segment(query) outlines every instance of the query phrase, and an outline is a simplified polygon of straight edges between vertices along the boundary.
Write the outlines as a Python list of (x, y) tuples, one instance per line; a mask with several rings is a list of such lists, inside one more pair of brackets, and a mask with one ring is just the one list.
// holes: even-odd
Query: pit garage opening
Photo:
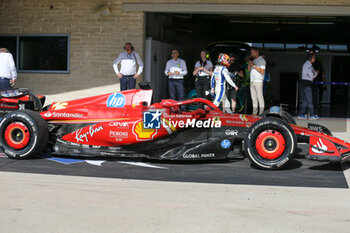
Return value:
[[(288, 111), (295, 116), (300, 101), (298, 97), (298, 81), (301, 75), (302, 66), (305, 61), (306, 51), (316, 47), (325, 71), (326, 84), (324, 84), (320, 116), (325, 117), (350, 117), (350, 32), (350, 16), (287, 15), (233, 14), (166, 13), (158, 12), (146, 12), (146, 37), (145, 42), (146, 80), (151, 81), (155, 94), (155, 100), (168, 98), (167, 79), (164, 73), (166, 61), (171, 59), (170, 49), (177, 48), (180, 52), (180, 56), (187, 62), (188, 74), (185, 78), (185, 89), (187, 95), (194, 87), (194, 78), (192, 74), (195, 62), (199, 60), (200, 51), (214, 42), (219, 42), (223, 46), (234, 43), (242, 43), (261, 48), (267, 62), (267, 71), (270, 75), (270, 81), (266, 82), (265, 95), (266, 107), (282, 103), (288, 105)], [(217, 57), (211, 57), (214, 63)]]

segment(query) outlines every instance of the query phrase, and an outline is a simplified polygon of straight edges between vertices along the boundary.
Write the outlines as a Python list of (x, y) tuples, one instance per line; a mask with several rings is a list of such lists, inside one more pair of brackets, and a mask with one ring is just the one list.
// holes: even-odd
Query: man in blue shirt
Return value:
[(316, 77), (319, 71), (315, 71), (312, 64), (314, 63), (316, 59), (315, 55), (309, 54), (308, 54), (306, 58), (307, 60), (304, 64), (302, 70), (302, 90), (304, 94), (304, 99), (300, 107), (300, 110), (298, 118), (301, 119), (307, 119), (307, 109), (310, 114), (310, 120), (316, 120), (320, 117), (314, 114), (314, 109), (312, 95), (312, 89), (313, 81)]
[(184, 100), (184, 76), (187, 75), (188, 70), (187, 72), (186, 62), (183, 60), (179, 58), (179, 54), (178, 50), (174, 49), (172, 51), (172, 59), (167, 62), (165, 70), (165, 75), (169, 77), (169, 92), (170, 98), (176, 100), (180, 101)]
[[(121, 91), (129, 89), (134, 89), (136, 84), (136, 78), (138, 78), (142, 72), (143, 70), (143, 63), (138, 53), (134, 52), (134, 48), (131, 43), (127, 42), (124, 47), (124, 52), (120, 53), (117, 59), (115, 59), (113, 66), (114, 69), (116, 74), (120, 79), (120, 89)], [(136, 64), (140, 65), (139, 66), (138, 71), (136, 71)], [(118, 66), (120, 63), (120, 71)]]

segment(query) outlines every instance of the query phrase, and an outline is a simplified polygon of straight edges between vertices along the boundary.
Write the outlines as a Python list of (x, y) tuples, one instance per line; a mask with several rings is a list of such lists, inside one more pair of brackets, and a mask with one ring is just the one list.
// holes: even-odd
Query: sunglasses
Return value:
[(176, 55), (178, 53), (176, 52), (171, 53)]

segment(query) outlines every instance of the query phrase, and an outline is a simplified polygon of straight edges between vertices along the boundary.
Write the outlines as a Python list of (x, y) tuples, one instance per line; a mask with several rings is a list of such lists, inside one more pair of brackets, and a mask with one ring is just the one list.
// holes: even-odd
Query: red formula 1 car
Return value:
[[(238, 155), (245, 154), (258, 168), (271, 169), (280, 169), (292, 160), (297, 148), (297, 143), (307, 143), (309, 148), (306, 158), (316, 160), (339, 162), (347, 160), (350, 156), (350, 143), (334, 137), (327, 129), (319, 125), (312, 125), (308, 128), (297, 126), (293, 118), (275, 106), (266, 112), (264, 117), (238, 114), (225, 114), (208, 100), (199, 98), (178, 102), (168, 99), (151, 105), (152, 93), (151, 89), (133, 90), (107, 94), (63, 102), (57, 102), (44, 108), (40, 112), (40, 106), (36, 111), (25, 109), (10, 112), (3, 117), (0, 124), (0, 146), (6, 155), (16, 159), (27, 158), (42, 152), (64, 155), (93, 156), (112, 156), (156, 159), (165, 160), (204, 160), (233, 158)], [(178, 106), (197, 104), (204, 107), (191, 111), (182, 111)], [(19, 97), (13, 96), (12, 103), (16, 102)]]

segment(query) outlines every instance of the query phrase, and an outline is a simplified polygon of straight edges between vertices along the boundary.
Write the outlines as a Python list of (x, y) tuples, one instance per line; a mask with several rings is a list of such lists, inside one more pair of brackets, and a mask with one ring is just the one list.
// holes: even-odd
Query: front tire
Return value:
[(296, 136), (293, 130), (289, 124), (282, 120), (277, 118), (272, 117), (268, 117), (260, 120), (254, 123), (249, 129), (245, 139), (244, 145), (248, 156), (251, 162), (259, 168), (271, 170), (280, 169), (285, 166), (293, 159), (297, 146), (297, 141)]
[(45, 120), (36, 112), (29, 110), (21, 110), (19, 111), (15, 111), (5, 115), (0, 124), (0, 148), (9, 158), (20, 159), (28, 158), (36, 154), (41, 153), (43, 149), (47, 146), (48, 136), (48, 129)]
[(291, 114), (283, 110), (279, 110), (281, 111), (277, 113), (271, 113), (270, 110), (266, 110), (260, 115), (265, 118), (266, 117), (273, 117), (281, 119), (290, 124), (294, 124), (295, 125), (297, 124), (295, 120)]

